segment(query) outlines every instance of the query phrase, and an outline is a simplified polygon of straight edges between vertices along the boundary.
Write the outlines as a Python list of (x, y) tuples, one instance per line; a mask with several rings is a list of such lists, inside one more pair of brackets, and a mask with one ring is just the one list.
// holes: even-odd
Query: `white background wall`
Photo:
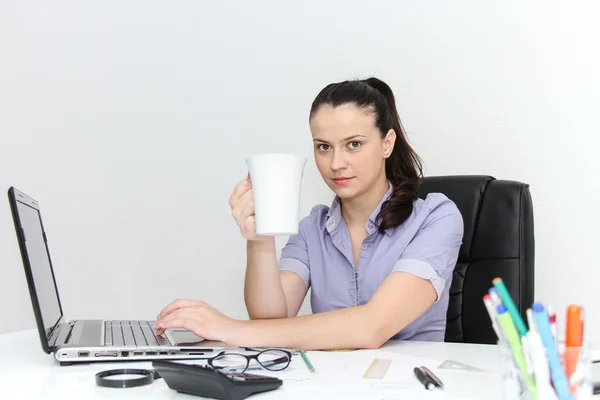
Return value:
[[(246, 318), (242, 292), (246, 249), (226, 203), (235, 183), (245, 175), (244, 155), (274, 151), (305, 153), (309, 158), (302, 189), (301, 214), (306, 215), (314, 203), (329, 203), (331, 196), (315, 169), (306, 115), (317, 91), (330, 82), (374, 75), (386, 80), (396, 92), (400, 112), (414, 146), (426, 162), (426, 174), (487, 174), (530, 183), (534, 202), (536, 230), (536, 298), (554, 305), (561, 315), (568, 301), (588, 305), (588, 326), (592, 335), (600, 329), (600, 263), (597, 251), (600, 243), (599, 177), (600, 35), (600, 2), (583, 2), (381, 1), (321, 2), (107, 0), (103, 1), (57, 0), (53, 1), (1, 0), (0, 11), (0, 189), (14, 185), (40, 201), (67, 318), (153, 318), (165, 304), (177, 297), (204, 299), (233, 317)], [(0, 208), (0, 332), (35, 327), (7, 200)]]

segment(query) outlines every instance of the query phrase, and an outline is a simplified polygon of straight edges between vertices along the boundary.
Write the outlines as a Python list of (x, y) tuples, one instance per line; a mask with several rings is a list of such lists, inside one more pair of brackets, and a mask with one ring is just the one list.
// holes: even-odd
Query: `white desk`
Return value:
[[(337, 398), (352, 399), (467, 399), (502, 399), (502, 391), (499, 361), (496, 346), (446, 343), (410, 342), (399, 341), (386, 344), (380, 351), (396, 353), (392, 367), (412, 369), (415, 365), (402, 365), (402, 356), (426, 358), (439, 361), (453, 360), (486, 370), (490, 373), (443, 370), (434, 370), (446, 386), (444, 390), (426, 391), (417, 380), (401, 383), (362, 378), (373, 357), (372, 351), (344, 352), (307, 352), (317, 372), (303, 381), (285, 380), (281, 388), (274, 391), (249, 397), (258, 400), (281, 399), (308, 399), (312, 400)], [(141, 398), (164, 399), (200, 399), (195, 396), (180, 394), (170, 389), (161, 378), (150, 385), (136, 388), (116, 389), (96, 386), (94, 375), (99, 371), (121, 367), (125, 364), (131, 367), (151, 368), (151, 363), (95, 363), (60, 367), (52, 355), (47, 355), (42, 351), (36, 329), (0, 335), (0, 399), (132, 399)], [(294, 357), (293, 363), (302, 363), (301, 357)]]

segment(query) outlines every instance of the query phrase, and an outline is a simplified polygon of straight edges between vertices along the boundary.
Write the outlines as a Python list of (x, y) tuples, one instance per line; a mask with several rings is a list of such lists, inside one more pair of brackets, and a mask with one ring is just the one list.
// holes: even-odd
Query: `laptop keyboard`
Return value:
[(159, 346), (170, 346), (170, 343), (166, 337), (156, 335), (154, 331), (151, 327), (155, 321), (124, 321), (113, 320), (111, 321), (105, 321), (105, 346), (134, 346), (138, 347)]

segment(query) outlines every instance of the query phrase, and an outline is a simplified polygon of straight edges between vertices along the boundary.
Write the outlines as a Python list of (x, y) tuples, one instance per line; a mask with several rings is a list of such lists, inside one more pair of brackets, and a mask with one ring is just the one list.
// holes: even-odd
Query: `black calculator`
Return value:
[(282, 379), (252, 374), (221, 370), (216, 370), (209, 366), (192, 365), (160, 360), (156, 360), (151, 363), (170, 388), (182, 393), (224, 400), (242, 400), (253, 394), (259, 393), (276, 389), (282, 385)]

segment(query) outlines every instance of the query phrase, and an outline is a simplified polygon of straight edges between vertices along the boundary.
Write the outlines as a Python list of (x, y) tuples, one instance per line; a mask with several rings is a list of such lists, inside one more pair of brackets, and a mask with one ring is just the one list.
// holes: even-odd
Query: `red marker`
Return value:
[(553, 337), (556, 344), (558, 341), (557, 335), (556, 320), (556, 314), (554, 310), (551, 306), (548, 306), (548, 310), (550, 327)]

